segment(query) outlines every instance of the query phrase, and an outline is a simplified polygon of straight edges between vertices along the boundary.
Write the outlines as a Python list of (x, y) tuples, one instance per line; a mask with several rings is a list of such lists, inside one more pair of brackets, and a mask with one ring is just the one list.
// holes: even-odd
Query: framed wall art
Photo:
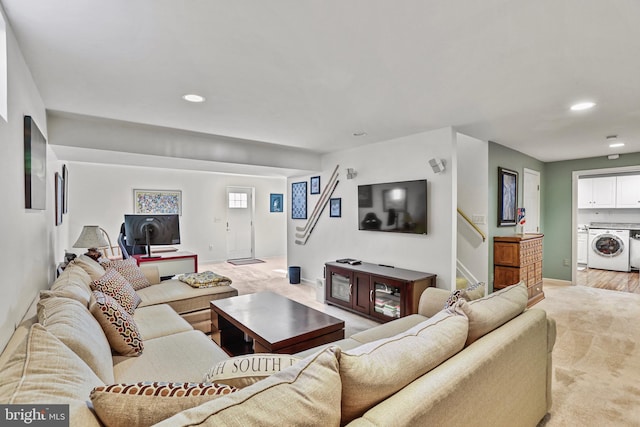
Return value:
[(515, 226), (517, 223), (517, 199), (518, 177), (518, 172), (500, 167), (498, 169), (498, 226)]
[(153, 213), (154, 214), (182, 214), (182, 194), (181, 190), (153, 190), (133, 189), (134, 203), (134, 213), (139, 214)]
[(292, 199), (291, 204), (291, 213), (292, 219), (307, 219), (307, 182), (300, 182), (292, 183), (292, 188), (291, 195)]
[(283, 194), (270, 193), (270, 212), (283, 212)]
[(63, 212), (64, 214), (68, 213), (68, 183), (69, 179), (68, 172), (66, 165), (63, 165), (62, 171), (63, 189)]
[(341, 198), (331, 198), (330, 201), (330, 217), (341, 217)]
[(311, 177), (310, 182), (310, 194), (320, 194), (320, 176), (314, 176), (316, 177)]
[(57, 226), (62, 224), (63, 218), (63, 202), (64, 184), (62, 175), (56, 171), (54, 180), (55, 182), (55, 225)]
[(46, 140), (31, 116), (25, 115), (23, 132), (24, 136), (24, 177), (25, 209), (33, 209), (42, 210), (46, 209), (46, 194), (47, 190), (46, 181)]

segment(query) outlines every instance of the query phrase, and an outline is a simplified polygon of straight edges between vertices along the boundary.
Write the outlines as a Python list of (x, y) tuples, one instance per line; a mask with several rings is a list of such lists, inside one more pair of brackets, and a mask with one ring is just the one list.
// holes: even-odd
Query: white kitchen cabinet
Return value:
[(578, 231), (577, 238), (577, 264), (588, 264), (588, 231)]
[(616, 177), (596, 177), (594, 178), (581, 178), (578, 182), (578, 208), (616, 208)]
[(617, 177), (616, 192), (616, 207), (621, 208), (636, 208), (640, 207), (640, 175), (626, 175)]

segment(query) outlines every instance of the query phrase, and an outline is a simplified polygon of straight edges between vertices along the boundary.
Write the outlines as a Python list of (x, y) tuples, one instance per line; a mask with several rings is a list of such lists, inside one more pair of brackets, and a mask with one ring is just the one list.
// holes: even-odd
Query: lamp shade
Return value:
[(89, 225), (91, 226), (84, 226), (80, 235), (72, 247), (76, 248), (93, 248), (108, 247), (109, 244), (103, 235), (99, 226)]

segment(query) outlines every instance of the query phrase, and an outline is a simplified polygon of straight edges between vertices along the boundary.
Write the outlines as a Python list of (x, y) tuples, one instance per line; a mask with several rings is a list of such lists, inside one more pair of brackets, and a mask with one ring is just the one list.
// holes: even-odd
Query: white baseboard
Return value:
[(549, 278), (543, 278), (543, 287), (545, 284), (554, 285), (567, 286), (571, 286), (573, 282), (566, 280), (555, 279)]

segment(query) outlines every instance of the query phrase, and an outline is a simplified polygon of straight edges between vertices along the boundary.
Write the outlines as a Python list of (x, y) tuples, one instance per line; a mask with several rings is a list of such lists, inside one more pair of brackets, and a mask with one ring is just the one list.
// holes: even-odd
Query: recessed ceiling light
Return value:
[(611, 148), (616, 148), (623, 147), (625, 144), (622, 142), (618, 142), (614, 143), (610, 143), (609, 146)]
[(353, 135), (355, 137), (360, 137), (365, 136), (368, 134), (365, 132), (354, 132)]
[(569, 108), (573, 111), (580, 111), (589, 109), (594, 107), (596, 104), (593, 102), (587, 101), (589, 102), (582, 102), (574, 104)]
[(200, 103), (205, 101), (205, 98), (202, 96), (195, 94), (184, 94), (182, 98), (187, 101), (190, 102), (196, 103)]

